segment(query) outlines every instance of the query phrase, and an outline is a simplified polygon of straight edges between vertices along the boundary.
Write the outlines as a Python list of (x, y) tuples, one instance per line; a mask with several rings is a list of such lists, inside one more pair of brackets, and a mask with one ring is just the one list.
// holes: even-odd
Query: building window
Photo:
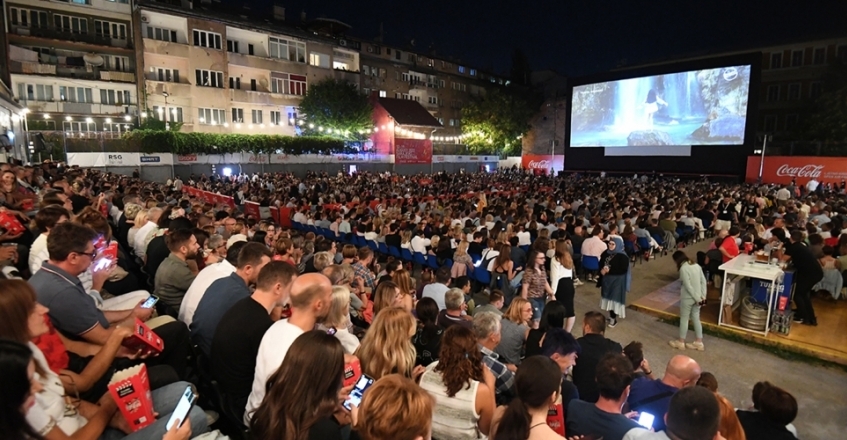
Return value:
[(46, 28), (49, 24), (47, 14), (45, 11), (38, 11), (12, 7), (14, 8), (10, 8), (10, 21), (12, 25), (37, 28)]
[(306, 63), (306, 45), (302, 42), (273, 37), (269, 37), (269, 47), (270, 57), (284, 59), (295, 62)]
[[(281, 112), (279, 111), (275, 111), (271, 110), (270, 113), (270, 123), (273, 125), (282, 125), (281, 122)], [(288, 125), (293, 126), (293, 124), (290, 119)]]
[(803, 64), (803, 59), (804, 51), (802, 50), (796, 50), (792, 51), (792, 67), (801, 67)]
[(130, 91), (115, 90), (107, 89), (100, 89), (100, 104), (117, 105), (130, 105), (131, 103)]
[(769, 85), (767, 91), (767, 101), (770, 102), (774, 102), (779, 101), (780, 91), (780, 86), (778, 85)]
[(244, 122), (243, 113), (243, 109), (239, 108), (232, 108), (231, 110), (232, 118), (232, 122), (235, 123), (242, 123)]
[(772, 132), (776, 131), (776, 116), (774, 115), (766, 115), (764, 119), (764, 131), (767, 132)]
[(799, 83), (793, 83), (795, 84), (790, 84), (788, 87), (788, 100), (799, 100), (801, 95), (801, 84)]
[(330, 64), (330, 59), (329, 55), (319, 53), (315, 52), (311, 52), (309, 55), (309, 64), (313, 66), (324, 68), (329, 68)]
[(380, 90), (379, 92), (379, 96), (380, 98), (384, 98), (387, 97), (387, 92), (384, 90)]
[(164, 120), (164, 113), (166, 109), (168, 113), (167, 118), (169, 122), (183, 122), (183, 109), (180, 107), (168, 107), (167, 109), (162, 107), (154, 106), (153, 107), (154, 114), (158, 115), (159, 120)]
[(437, 105), (438, 103), (438, 99), (437, 97), (429, 96), (428, 98), (428, 102), (429, 104), (433, 104)]
[(470, 75), (472, 76), (476, 76), (477, 74), (477, 73), (476, 69), (470, 69)]
[(467, 90), (466, 84), (452, 82), (451, 85), (452, 89), (454, 90), (463, 91), (463, 92)]
[(772, 53), (771, 56), (770, 68), (773, 69), (777, 69), (782, 67), (782, 52), (777, 52), (779, 53)]
[(790, 131), (796, 129), (799, 119), (799, 115), (797, 114), (789, 114), (787, 115), (786, 116), (785, 123), (785, 127), (784, 127), (786, 131)]
[(197, 30), (193, 30), (193, 35), (194, 39), (193, 44), (194, 46), (205, 47), (213, 49), (221, 50), (222, 46), (222, 39), (221, 34), (205, 31)]
[(251, 79), (250, 82), (250, 90), (253, 91), (257, 91), (257, 83), (256, 79)]
[(305, 95), (307, 87), (306, 77), (301, 75), (287, 74), (288, 73), (271, 72), (271, 89), (272, 93), (276, 93), (301, 96)]
[(147, 28), (147, 38), (162, 41), (173, 42), (177, 42), (177, 35), (175, 30), (172, 30), (149, 26)]
[(405, 72), (403, 72), (401, 76), (403, 82), (410, 82), (412, 77), (411, 76), (409, 73)]
[(254, 55), (254, 45), (252, 44), (248, 44), (248, 55)]
[(296, 123), (298, 116), (296, 111), (289, 111), (287, 114), (289, 127), (290, 126), (294, 126)]
[(57, 30), (64, 32), (68, 32), (80, 34), (88, 34), (88, 22), (86, 18), (74, 17), (65, 15), (53, 14), (54, 21), (54, 25)]
[(395, 59), (396, 60), (401, 60), (402, 58), (402, 52), (398, 50), (395, 50), (395, 55), (394, 53)]
[(460, 119), (449, 119), (449, 126), (454, 127), (458, 127), (462, 124), (460, 124)]
[(221, 109), (198, 108), (199, 123), (203, 125), (214, 125), (225, 122), (225, 110)]
[(463, 74), (464, 72), (465, 74), (465, 67), (463, 66), (458, 66), (458, 72)]
[(819, 48), (815, 48), (813, 55), (813, 64), (817, 65), (821, 65), (826, 63), (826, 47)]
[(92, 122), (92, 123), (72, 121), (64, 121), (63, 126), (63, 131), (76, 132), (89, 132), (96, 131), (96, 124)]
[(810, 98), (814, 100), (815, 99), (816, 99), (821, 95), (822, 91), (822, 82), (818, 81), (817, 81), (810, 83)]
[(195, 85), (200, 86), (209, 87), (224, 88), (223, 72), (213, 71), (201, 69), (196, 69), (195, 71), (196, 79), (195, 77), (196, 82)]
[(239, 42), (234, 40), (227, 39), (227, 51), (233, 53), (238, 53), (239, 51)]
[(439, 118), (441, 117), (437, 118), (438, 122), (442, 125), (444, 124), (444, 122), (443, 118)]
[(840, 45), (842, 46), (838, 46), (836, 55), (838, 59), (839, 59), (843, 62), (847, 62), (847, 45)]
[(230, 76), (229, 79), (229, 88), (232, 89), (239, 89), (239, 91), (241, 87), (240, 81), (240, 77), (236, 77)]
[(134, 72), (134, 68), (130, 64), (129, 57), (119, 56), (105, 56), (105, 68), (114, 71), (130, 72)]
[(410, 100), (411, 99), (410, 95), (406, 93), (402, 93), (401, 95), (402, 99), (406, 100)]
[(262, 110), (257, 110), (253, 109), (251, 113), (252, 113), (252, 119), (251, 119), (253, 124), (263, 124), (263, 114)]
[(361, 67), (361, 71), (363, 75), (368, 76), (370, 76), (370, 72), (371, 70), (370, 66), (366, 65), (363, 64)]
[(179, 71), (176, 69), (161, 68), (157, 68), (156, 72), (158, 81), (169, 82), (179, 82)]
[(399, 92), (395, 92), (395, 99), (402, 99), (402, 94)]
[(91, 88), (59, 86), (60, 100), (66, 102), (93, 103), (93, 93)]
[(18, 86), (18, 98), (22, 100), (31, 101), (53, 101), (53, 85), (27, 84), (20, 83)]
[(98, 20), (94, 20), (95, 30), (95, 34), (106, 38), (123, 39), (127, 39), (127, 28), (125, 24)]
[(446, 81), (444, 80), (438, 80), (438, 84), (439, 88), (443, 88), (446, 87)]

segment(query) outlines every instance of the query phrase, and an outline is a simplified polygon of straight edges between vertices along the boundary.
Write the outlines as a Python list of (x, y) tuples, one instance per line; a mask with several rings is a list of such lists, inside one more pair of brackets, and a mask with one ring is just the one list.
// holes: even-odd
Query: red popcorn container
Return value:
[(155, 422), (155, 417), (147, 369), (143, 363), (130, 368), (116, 372), (109, 383), (108, 388), (121, 413), (134, 432), (146, 427)]
[(132, 350), (153, 353), (157, 354), (162, 352), (164, 348), (164, 341), (140, 320), (136, 318), (135, 322), (133, 335), (124, 340), (122, 345)]
[(549, 427), (559, 435), (565, 437), (565, 425), (563, 404), (560, 395), (555, 404), (548, 407), (547, 423)]
[(7, 234), (14, 236), (22, 233), (26, 230), (16, 216), (7, 212), (0, 212), (0, 228), (5, 229)]

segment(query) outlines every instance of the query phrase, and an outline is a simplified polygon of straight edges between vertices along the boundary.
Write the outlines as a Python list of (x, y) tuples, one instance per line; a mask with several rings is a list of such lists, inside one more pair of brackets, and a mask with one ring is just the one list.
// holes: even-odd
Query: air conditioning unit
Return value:
[(347, 41), (344, 39), (340, 39), (339, 41), (339, 45), (345, 47), (347, 46)]
[(148, 16), (146, 16), (142, 15), (141, 17), (141, 21), (144, 23), (149, 23), (149, 19)]

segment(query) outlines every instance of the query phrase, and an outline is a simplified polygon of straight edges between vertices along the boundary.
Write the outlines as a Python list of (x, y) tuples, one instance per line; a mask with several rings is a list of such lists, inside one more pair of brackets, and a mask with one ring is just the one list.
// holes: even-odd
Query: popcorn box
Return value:
[(362, 374), (361, 369), (360, 362), (357, 358), (350, 363), (345, 363), (344, 373), (344, 377), (343, 386), (346, 387), (350, 386), (356, 383)]
[(140, 320), (136, 318), (134, 326), (134, 331), (133, 335), (123, 341), (122, 345), (133, 351), (141, 350), (144, 352), (161, 353), (164, 348), (164, 341)]
[(547, 423), (549, 427), (559, 435), (564, 437), (565, 433), (565, 429), (564, 410), (561, 395), (559, 395), (555, 404), (548, 407)]
[(115, 373), (108, 385), (109, 391), (126, 421), (134, 432), (151, 425), (155, 420), (152, 398), (147, 370), (143, 363)]
[(0, 212), (0, 229), (5, 229), (7, 234), (12, 235), (17, 235), (22, 233), (26, 230), (21, 223), (16, 217), (16, 216), (7, 212)]

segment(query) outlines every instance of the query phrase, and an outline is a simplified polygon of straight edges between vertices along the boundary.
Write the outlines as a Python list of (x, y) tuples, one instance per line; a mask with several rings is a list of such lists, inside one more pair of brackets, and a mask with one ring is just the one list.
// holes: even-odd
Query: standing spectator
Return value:
[(488, 435), (495, 408), (495, 379), (483, 362), (482, 354), (478, 348), (476, 338), (471, 330), (460, 326), (453, 326), (445, 332), (438, 361), (428, 366), (420, 379), (420, 386), (435, 397), (436, 407), (433, 416), (432, 436), (436, 438), (473, 439)]
[(622, 239), (618, 237), (612, 237), (608, 244), (608, 250), (603, 253), (600, 260), (600, 273), (601, 277), (598, 282), (601, 288), (601, 299), (600, 308), (609, 311), (610, 317), (608, 327), (615, 328), (618, 318), (625, 319), (626, 301), (626, 295), (630, 288), (630, 282), (631, 276), (629, 259), (626, 255)]
[[(566, 416), (566, 433), (570, 436), (592, 435), (605, 440), (625, 440), (635, 439), (649, 432), (638, 424), (621, 413), (623, 406), (626, 402), (633, 379), (632, 366), (627, 358), (619, 353), (607, 353), (598, 363), (596, 367), (596, 386), (599, 392), (598, 400), (594, 404), (579, 400), (572, 400), (568, 406)], [(662, 416), (656, 415), (657, 420)]]
[(483, 361), (495, 378), (495, 399), (498, 405), (507, 405), (515, 395), (515, 387), (513, 370), (517, 368), (513, 365), (507, 365), (499, 360), (499, 355), (493, 351), (499, 344), (501, 339), (501, 318), (494, 313), (485, 312), (474, 315), (473, 328), (481, 352), (483, 356)]
[(715, 223), (715, 231), (725, 230), (729, 230), (733, 223), (737, 223), (737, 210), (732, 198), (729, 194), (725, 194), (723, 199), (717, 204), (717, 219)]
[(552, 298), (554, 294), (553, 290), (550, 286), (544, 267), (546, 257), (542, 252), (535, 250), (530, 250), (528, 258), (527, 265), (522, 282), (522, 288), (521, 297), (529, 301), (532, 307), (532, 316), (533, 326), (537, 327), (543, 309), (547, 298)]
[(599, 395), (595, 381), (595, 374), (598, 363), (607, 353), (622, 353), (622, 345), (605, 337), (606, 319), (600, 312), (590, 311), (585, 314), (582, 327), (584, 336), (576, 340), (581, 348), (579, 361), (573, 369), (573, 380), (578, 389), (580, 398), (585, 401), (593, 403), (597, 401)]
[(556, 244), (555, 257), (551, 260), (550, 281), (550, 286), (554, 288), (556, 301), (562, 304), (565, 309), (565, 313), (566, 323), (564, 327), (568, 332), (571, 332), (575, 323), (574, 298), (575, 294), (574, 281), (574, 263), (565, 240), (559, 240)]
[(225, 409), (241, 419), (251, 390), (251, 386), (256, 365), (256, 359), (261, 341), (265, 333), (273, 324), (272, 314), (274, 309), (289, 301), (291, 285), (298, 275), (292, 266), (282, 262), (272, 262), (263, 267), (258, 277), (255, 291), (252, 295), (237, 302), (222, 317), (211, 342), (210, 361), (210, 369), (231, 407)]
[[(705, 276), (701, 267), (687, 257), (683, 251), (676, 251), (672, 256), (679, 271), (681, 284), (680, 299), (680, 313), (679, 338), (668, 342), (672, 347), (678, 349), (690, 348), (700, 351), (704, 351), (702, 326), (700, 320), (700, 304), (706, 300), (707, 288)], [(690, 344), (686, 343), (689, 319), (693, 322), (695, 333), (695, 342)]]
[(794, 300), (797, 306), (797, 310), (794, 317), (794, 321), (805, 325), (818, 326), (811, 298), (811, 290), (823, 277), (823, 270), (820, 265), (804, 242), (802, 232), (796, 229), (791, 233), (790, 242), (785, 248), (785, 256), (789, 257), (795, 269), (795, 289)]
[(633, 381), (628, 400), (631, 411), (647, 412), (655, 416), (654, 427), (656, 431), (665, 429), (664, 415), (668, 412), (671, 396), (679, 390), (688, 387), (696, 386), (701, 370), (697, 362), (687, 356), (675, 355), (668, 363), (663, 378), (659, 380), (651, 380), (647, 378), (641, 378)]

